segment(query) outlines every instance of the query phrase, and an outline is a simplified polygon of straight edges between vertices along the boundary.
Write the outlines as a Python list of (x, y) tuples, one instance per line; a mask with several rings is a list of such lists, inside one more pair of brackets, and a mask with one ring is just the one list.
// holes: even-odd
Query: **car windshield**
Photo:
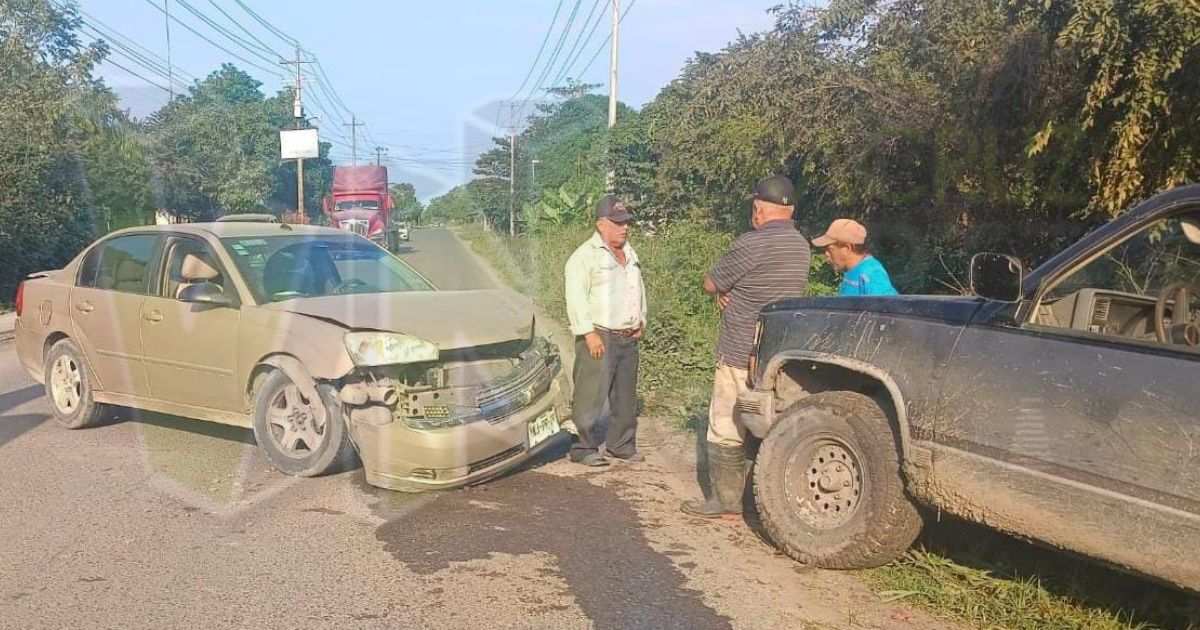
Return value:
[(336, 205), (338, 211), (357, 210), (355, 209), (368, 210), (379, 210), (380, 205), (377, 200), (352, 200), (348, 201), (339, 201)]
[(411, 268), (381, 248), (356, 236), (318, 235), (226, 237), (222, 241), (255, 297), (261, 304), (298, 298), (367, 293), (382, 293), (435, 290), (433, 286)]

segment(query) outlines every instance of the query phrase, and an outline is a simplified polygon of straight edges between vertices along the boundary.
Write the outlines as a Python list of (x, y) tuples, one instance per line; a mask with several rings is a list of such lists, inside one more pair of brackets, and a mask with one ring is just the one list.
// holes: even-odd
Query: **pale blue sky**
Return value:
[[(425, 200), (469, 178), (469, 163), (495, 131), (496, 103), (510, 98), (529, 70), (556, 8), (558, 0), (531, 0), (436, 2), (345, 0), (335, 2), (241, 0), (281, 32), (294, 37), (319, 58), (332, 86), (347, 108), (369, 124), (359, 143), (360, 161), (374, 157), (373, 146), (387, 144), (391, 180), (413, 182)], [(638, 108), (654, 97), (678, 72), (694, 51), (717, 51), (737, 37), (737, 31), (756, 32), (772, 26), (767, 8), (779, 0), (635, 0), (621, 29), (621, 100)], [(231, 61), (263, 81), (265, 90), (275, 91), (285, 80), (268, 73), (277, 67), (237, 46), (174, 0), (170, 0), (173, 14), (206, 37), (263, 67), (258, 69), (231, 57), (176, 23), (171, 23), (172, 64), (188, 75), (203, 77), (224, 61)], [(117, 31), (164, 59), (167, 54), (161, 0), (79, 0), (85, 19), (101, 30)], [(218, 11), (219, 6), (276, 53), (288, 54), (287, 44), (245, 13), (235, 0), (181, 0), (242, 39), (254, 43), (251, 37)], [(166, 93), (108, 63), (100, 71), (136, 115), (152, 111), (166, 101)], [(335, 141), (335, 162), (349, 163), (348, 128), (341, 125), (341, 117), (350, 117), (314, 87), (311, 91), (325, 106), (309, 100), (307, 114), (321, 117), (322, 139)], [(598, 29), (569, 75), (577, 76), (609, 33), (608, 1), (604, 0)], [(583, 0), (551, 76), (557, 74), (596, 0)], [(536, 81), (576, 2), (564, 0), (547, 51), (524, 92)], [(606, 48), (582, 78), (587, 82), (608, 84), (608, 53)], [(117, 53), (112, 60), (164, 86), (168, 81)]]

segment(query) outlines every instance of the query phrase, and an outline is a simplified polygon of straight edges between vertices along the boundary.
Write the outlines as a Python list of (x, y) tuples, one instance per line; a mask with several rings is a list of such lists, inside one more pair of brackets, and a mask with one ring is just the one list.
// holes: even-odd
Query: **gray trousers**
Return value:
[[(608, 453), (616, 457), (629, 457), (636, 453), (637, 405), (637, 376), (639, 365), (638, 341), (599, 330), (606, 354), (600, 359), (594, 359), (590, 355), (583, 337), (577, 337), (575, 349), (573, 415), (579, 438), (571, 449), (570, 458), (574, 461), (579, 461), (586, 456), (597, 452), (601, 444), (606, 444)], [(605, 428), (601, 422), (606, 401), (612, 417)]]

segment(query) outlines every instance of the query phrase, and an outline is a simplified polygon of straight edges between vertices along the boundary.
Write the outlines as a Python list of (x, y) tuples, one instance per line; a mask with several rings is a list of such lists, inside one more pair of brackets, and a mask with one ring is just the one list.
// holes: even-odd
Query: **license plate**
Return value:
[(560, 429), (556, 411), (553, 407), (537, 417), (528, 424), (528, 445), (530, 449), (535, 446), (558, 433)]

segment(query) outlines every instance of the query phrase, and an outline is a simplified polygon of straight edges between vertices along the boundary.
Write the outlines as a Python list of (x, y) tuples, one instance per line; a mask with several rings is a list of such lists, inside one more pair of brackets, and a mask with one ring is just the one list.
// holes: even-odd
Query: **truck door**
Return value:
[(1182, 337), (1160, 339), (1155, 328), (1155, 305), (1165, 299), (1165, 330), (1172, 329), (1172, 319), (1198, 320), (1195, 300), (1189, 308), (1175, 296), (1162, 297), (1163, 288), (1180, 281), (1195, 283), (1200, 279), (1200, 245), (1186, 237), (1179, 217), (1154, 223), (1098, 257), (1056, 280), (1042, 295), (1027, 321), (1012, 325), (986, 323), (970, 326), (958, 345), (951, 366), (954, 377), (970, 383), (969, 396), (963, 396), (957, 423), (945, 437), (952, 445), (1126, 497), (1200, 514), (1200, 367), (1200, 349)]

